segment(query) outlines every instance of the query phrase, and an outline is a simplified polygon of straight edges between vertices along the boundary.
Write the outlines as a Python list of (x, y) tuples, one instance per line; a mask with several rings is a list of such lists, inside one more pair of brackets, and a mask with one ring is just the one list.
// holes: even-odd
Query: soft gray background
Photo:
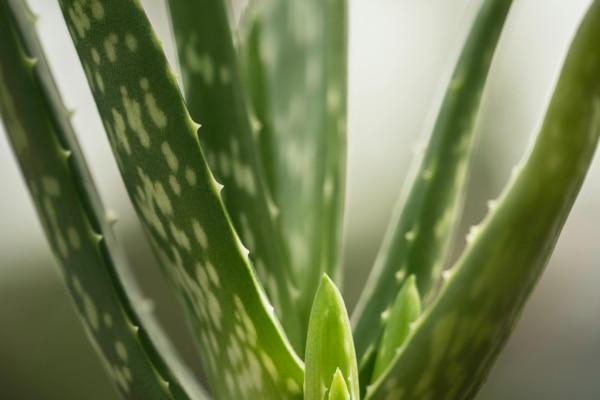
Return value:
[[(414, 151), (425, 141), (421, 133), (430, 121), (453, 61), (479, 0), (350, 0), (349, 155), (345, 251), (347, 263), (345, 293), (349, 307), (353, 306), (366, 270), (370, 267)], [(103, 399), (115, 396), (79, 328), (57, 275), (46, 243), (4, 135), (0, 134), (0, 253), (0, 399)], [(524, 312), (522, 319), (478, 399), (600, 399), (600, 294), (596, 289), (600, 282), (600, 162), (597, 156), (546, 272)], [(480, 121), (481, 136), (462, 231), (483, 218), (486, 200), (497, 197), (513, 167), (523, 155), (540, 120), (564, 52), (589, 0), (516, 0), (494, 63)], [(68, 106), (76, 109), (74, 122), (106, 205), (119, 214), (118, 234), (129, 251), (137, 272), (156, 301), (156, 311), (164, 319), (188, 359), (194, 359), (177, 313), (172, 310), (172, 300), (165, 293), (133, 216), (83, 76), (55, 1), (31, 0), (34, 10), (40, 14), (40, 30)], [(168, 28), (162, 16), (162, 0), (146, 1), (159, 34), (167, 40)]]

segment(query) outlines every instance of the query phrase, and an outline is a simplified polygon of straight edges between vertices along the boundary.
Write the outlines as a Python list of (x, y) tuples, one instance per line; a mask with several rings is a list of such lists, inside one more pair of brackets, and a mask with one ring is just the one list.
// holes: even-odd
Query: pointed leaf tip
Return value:
[(415, 276), (411, 275), (402, 286), (391, 308), (386, 311), (387, 315), (385, 322), (384, 334), (377, 353), (376, 360), (371, 382), (377, 379), (391, 363), (397, 352), (409, 334), (411, 325), (421, 314), (421, 301), (416, 282)]
[[(310, 315), (306, 348), (305, 399), (309, 400), (359, 398), (358, 371), (355, 350), (348, 315), (340, 293), (331, 279), (324, 274), (314, 300)], [(340, 378), (334, 377), (339, 372)], [(343, 397), (346, 390), (348, 397)], [(341, 378), (343, 382), (335, 382)], [(327, 388), (331, 388), (327, 396)]]
[(350, 394), (341, 370), (337, 368), (327, 394), (326, 399), (329, 400), (351, 400)]

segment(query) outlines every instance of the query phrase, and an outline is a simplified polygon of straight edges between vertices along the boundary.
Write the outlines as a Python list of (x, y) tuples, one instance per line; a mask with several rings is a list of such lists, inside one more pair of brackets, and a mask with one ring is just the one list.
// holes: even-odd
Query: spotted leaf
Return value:
[(341, 220), (345, 182), (346, 108), (346, 45), (347, 0), (322, 1), (318, 0), (293, 1), (279, 0), (260, 0), (253, 2), (243, 21), (241, 52), (244, 56), (243, 70), (253, 113), (261, 128), (255, 133), (261, 161), (276, 205), (279, 209), (284, 238), (290, 257), (291, 267), (298, 289), (303, 322), (306, 324), (315, 291), (324, 272), (337, 281), (339, 274), (339, 256), (341, 240)]
[(546, 265), (568, 213), (580, 188), (594, 154), (600, 134), (600, 48), (597, 41), (600, 33), (600, 1), (593, 1), (571, 45), (539, 133), (528, 156), (479, 228), (472, 231), (467, 248), (451, 271), (439, 296), (419, 321), (396, 359), (390, 373), (377, 380), (368, 390), (367, 399), (402, 398), (429, 398), (469, 399), (474, 397), (510, 333), (531, 290)]
[(169, 4), (181, 68), (186, 100), (192, 118), (200, 123), (199, 138), (208, 163), (217, 180), (224, 185), (222, 196), (233, 223), (250, 252), (250, 257), (273, 306), (290, 340), (297, 350), (301, 351), (306, 331), (301, 327), (297, 301), (298, 291), (289, 267), (289, 261), (282, 237), (281, 222), (275, 205), (270, 197), (262, 168), (257, 159), (250, 118), (246, 104), (228, 18), (225, 1), (206, 0), (190, 2), (171, 0)]
[(381, 337), (382, 326), (379, 321), (379, 317), (391, 303), (399, 288), (408, 276), (415, 275), (418, 288), (425, 306), (431, 302), (447, 260), (448, 250), (453, 238), (456, 223), (461, 213), (466, 186), (467, 171), (473, 147), (476, 117), (482, 92), (491, 63), (493, 54), (512, 1), (508, 0), (486, 0), (481, 7), (459, 57), (433, 129), (423, 158), (416, 161), (420, 164), (409, 191), (401, 196), (395, 219), (391, 223), (364, 290), (352, 316), (357, 353), (359, 360), (365, 356), (367, 349)]
[(84, 69), (127, 190), (168, 280), (186, 310), (213, 393), (217, 398), (296, 398), (300, 396), (303, 379), (303, 364), (292, 350), (265, 295), (261, 289), (251, 268), (247, 250), (242, 244), (225, 210), (220, 193), (222, 187), (214, 178), (206, 163), (197, 136), (198, 125), (191, 119), (159, 41), (138, 1), (104, 0), (61, 0), (60, 5)]
[(70, 124), (68, 114), (62, 103), (36, 36), (35, 16), (31, 14), (22, 0), (8, 0), (0, 3), (0, 111), (6, 130), (52, 250), (59, 264), (59, 270), (90, 339), (94, 344), (121, 396), (128, 399), (208, 399), (206, 395), (184, 369), (151, 315), (138, 309), (141, 301), (139, 292), (128, 276), (124, 258), (117, 248), (113, 234), (104, 217), (105, 213)]

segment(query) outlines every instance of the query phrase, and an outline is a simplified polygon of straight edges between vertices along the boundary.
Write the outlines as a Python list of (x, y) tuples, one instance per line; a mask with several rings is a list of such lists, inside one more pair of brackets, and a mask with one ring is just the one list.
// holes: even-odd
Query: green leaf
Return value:
[(326, 400), (351, 400), (350, 394), (344, 378), (340, 369), (337, 368), (333, 378), (332, 382), (329, 387), (329, 390), (326, 396)]
[(64, 280), (90, 339), (101, 357), (109, 374), (122, 397), (130, 399), (208, 399), (184, 368), (152, 316), (141, 310), (141, 296), (127, 273), (126, 263), (115, 242), (113, 234), (105, 218), (105, 213), (70, 124), (69, 115), (63, 105), (36, 35), (35, 19), (22, 0), (11, 0), (0, 2), (0, 111), (8, 135), (52, 250), (59, 262), (59, 273)]
[(389, 365), (392, 360), (410, 332), (411, 325), (421, 315), (421, 304), (415, 278), (412, 274), (403, 284), (390, 310), (385, 312), (385, 327), (382, 340), (380, 342), (374, 369), (371, 380), (373, 381), (378, 378)]
[(367, 348), (381, 336), (380, 314), (390, 305), (403, 282), (409, 275), (414, 275), (425, 306), (434, 298), (454, 235), (454, 230), (462, 209), (468, 171), (474, 140), (476, 115), (479, 108), (481, 96), (498, 40), (512, 1), (508, 0), (485, 0), (474, 22), (457, 63), (431, 134), (427, 148), (409, 192), (403, 195), (403, 201), (398, 203), (399, 209), (395, 212), (396, 218), (391, 223), (368, 280), (352, 316), (358, 360), (364, 356)]
[(451, 271), (440, 295), (420, 320), (394, 363), (392, 370), (368, 388), (368, 399), (399, 398), (401, 393), (406, 398), (425, 398), (469, 399), (474, 397), (511, 331), (527, 298), (547, 263), (565, 220), (581, 186), (594, 154), (600, 134), (600, 68), (600, 1), (593, 1), (572, 43), (541, 128), (531, 152), (482, 224), (469, 235), (467, 248)]
[(296, 398), (300, 396), (303, 379), (302, 363), (292, 350), (251, 268), (247, 252), (230, 222), (220, 195), (221, 187), (214, 178), (205, 161), (196, 135), (197, 125), (190, 117), (161, 47), (138, 1), (96, 0), (61, 0), (60, 5), (90, 85), (129, 195), (167, 277), (185, 309), (214, 395), (219, 398)]
[(310, 316), (305, 358), (306, 366), (306, 372), (304, 390), (304, 399), (309, 400), (319, 400), (327, 398), (327, 390), (335, 384), (335, 396), (339, 396), (341, 383), (337, 382), (335, 375), (341, 373), (345, 390), (351, 399), (359, 399), (358, 370), (348, 315), (341, 295), (329, 277), (323, 275), (320, 285), (316, 293)]
[(289, 338), (297, 351), (302, 351), (306, 328), (301, 328), (296, 297), (298, 292), (289, 267), (289, 262), (281, 231), (281, 223), (272, 200), (261, 167), (257, 159), (249, 116), (246, 105), (225, 5), (223, 0), (204, 0), (189, 2), (170, 0), (169, 4), (181, 68), (187, 106), (193, 119), (203, 125), (199, 131), (199, 138), (208, 162), (218, 181), (224, 185), (222, 196), (233, 223), (250, 252), (250, 257)]
[(299, 303), (306, 323), (314, 294), (319, 284), (320, 275), (326, 273), (338, 282), (339, 274), (342, 211), (345, 181), (346, 141), (346, 66), (347, 0), (322, 1), (318, 0), (289, 1), (283, 0), (261, 0), (253, 3), (245, 18), (241, 52), (244, 56), (244, 75), (254, 113), (261, 129), (256, 133), (258, 146), (273, 198), (279, 210), (285, 240), (290, 256), (291, 268), (299, 290)]

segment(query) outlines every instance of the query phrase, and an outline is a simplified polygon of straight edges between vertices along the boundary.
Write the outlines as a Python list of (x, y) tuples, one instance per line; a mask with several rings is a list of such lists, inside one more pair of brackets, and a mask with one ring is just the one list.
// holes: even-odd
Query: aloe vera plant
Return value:
[(232, 22), (226, 0), (168, 1), (182, 79), (182, 89), (138, 0), (63, 0), (59, 1), (128, 193), (167, 280), (185, 312), (209, 383), (206, 389), (190, 376), (155, 320), (140, 307), (140, 295), (117, 244), (36, 35), (35, 19), (22, 0), (0, 2), (0, 113), (41, 222), (84, 327), (123, 399), (253, 399), (278, 398), (333, 399), (473, 399), (506, 341), (529, 294), (543, 270), (591, 162), (600, 133), (600, 0), (592, 1), (570, 46), (535, 143), (482, 223), (469, 232), (467, 246), (454, 264), (447, 268), (462, 209), (481, 97), (512, 0), (482, 0), (457, 62), (417, 171), (398, 208), (355, 312), (349, 316), (339, 291), (341, 227), (345, 174), (347, 1), (343, 0), (316, 1), (257, 0), (249, 5), (239, 25)]

